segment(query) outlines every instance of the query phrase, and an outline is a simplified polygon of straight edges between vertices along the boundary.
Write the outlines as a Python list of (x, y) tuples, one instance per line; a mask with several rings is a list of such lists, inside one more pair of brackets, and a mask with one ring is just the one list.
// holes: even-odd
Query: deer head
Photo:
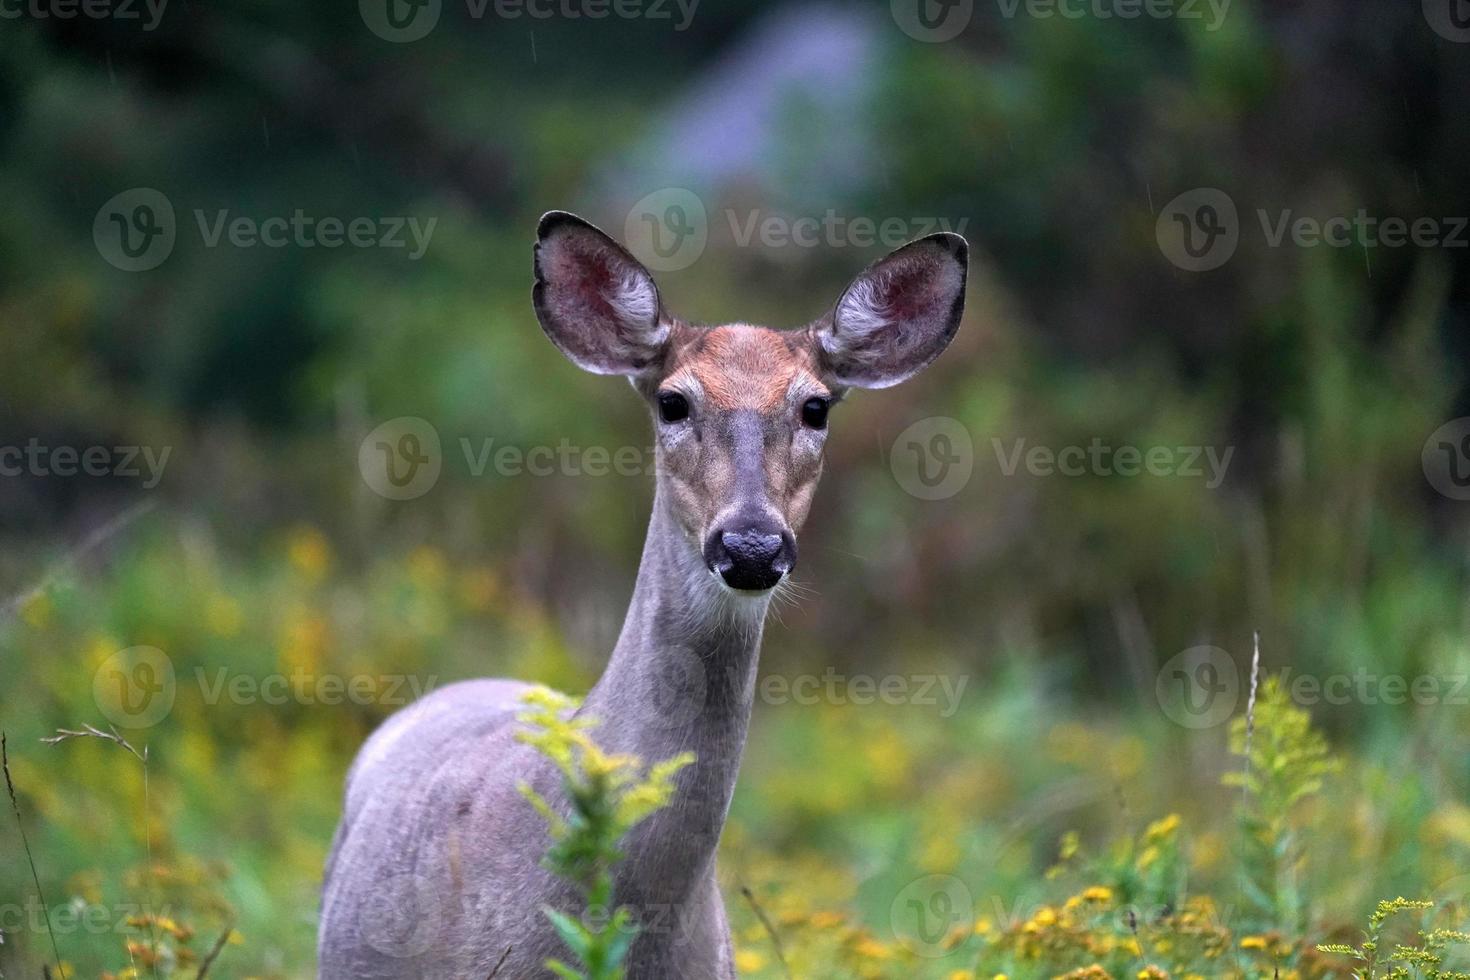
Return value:
[(907, 244), (867, 268), (848, 286), (828, 313), (802, 329), (780, 330), (745, 324), (694, 326), (667, 313), (649, 272), (619, 244), (580, 217), (554, 210), (541, 219), (535, 253), (534, 306), (543, 331), (572, 362), (589, 372), (627, 376), (651, 408), (656, 437), (658, 491), (706, 569), (723, 587), (746, 597), (769, 593), (792, 569), (796, 560), (796, 536), (806, 518), (821, 471), (830, 410), (850, 388), (885, 388), (911, 377), (932, 362), (950, 342), (962, 320), (968, 245), (958, 234), (935, 234)]

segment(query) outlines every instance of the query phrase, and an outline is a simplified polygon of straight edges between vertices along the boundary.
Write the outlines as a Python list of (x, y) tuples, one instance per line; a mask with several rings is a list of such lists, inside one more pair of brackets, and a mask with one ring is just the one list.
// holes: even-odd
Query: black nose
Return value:
[(795, 542), (790, 533), (770, 524), (749, 524), (734, 530), (718, 529), (712, 532), (704, 547), (704, 556), (709, 567), (720, 574), (726, 584), (733, 588), (746, 591), (761, 591), (773, 588), (795, 563)]

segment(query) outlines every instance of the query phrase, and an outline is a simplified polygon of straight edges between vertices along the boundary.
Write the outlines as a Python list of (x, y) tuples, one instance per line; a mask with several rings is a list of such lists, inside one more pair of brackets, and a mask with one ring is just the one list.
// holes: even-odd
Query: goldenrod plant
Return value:
[(1237, 814), (1241, 837), (1239, 885), (1258, 927), (1296, 934), (1305, 926), (1303, 803), (1323, 790), (1324, 780), (1341, 766), (1331, 754), (1325, 737), (1312, 726), (1310, 713), (1295, 705), (1277, 676), (1266, 677), (1251, 711), (1231, 722), (1230, 751), (1242, 759), (1242, 768), (1225, 774), (1222, 783), (1243, 790)]
[(647, 766), (634, 755), (605, 753), (588, 734), (598, 720), (574, 714), (578, 701), (545, 688), (536, 688), (522, 698), (528, 707), (517, 718), (528, 727), (516, 736), (552, 761), (560, 771), (570, 812), (566, 814), (524, 782), (519, 790), (546, 820), (553, 842), (542, 862), (547, 869), (578, 886), (589, 910), (615, 909), (611, 915), (578, 918), (548, 907), (544, 911), (577, 961), (571, 965), (554, 959), (546, 967), (565, 980), (623, 980), (622, 963), (638, 929), (628, 908), (615, 906), (612, 869), (622, 857), (618, 843), (629, 830), (669, 802), (674, 791), (673, 776), (695, 760), (690, 752)]
[(1435, 908), (1435, 903), (1427, 900), (1413, 900), (1400, 897), (1393, 899), (1380, 901), (1370, 917), (1365, 937), (1360, 944), (1322, 944), (1317, 948), (1322, 952), (1348, 957), (1363, 965), (1351, 974), (1360, 980), (1410, 980), (1421, 977), (1425, 980), (1468, 980), (1470, 973), (1444, 969), (1447, 947), (1470, 943), (1470, 935), (1463, 931), (1447, 929), (1424, 929), (1417, 932), (1419, 943), (1412, 945), (1395, 943), (1385, 950), (1381, 944), (1381, 934), (1386, 920), (1397, 914), (1415, 911), (1426, 912)]

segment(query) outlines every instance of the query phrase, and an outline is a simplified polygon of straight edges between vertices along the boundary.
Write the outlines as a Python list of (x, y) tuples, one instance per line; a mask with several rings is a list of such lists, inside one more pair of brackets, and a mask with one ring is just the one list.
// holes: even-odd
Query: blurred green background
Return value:
[[(1100, 850), (1174, 811), (1190, 829), (1190, 887), (1234, 888), (1225, 716), (1244, 712), (1253, 631), (1261, 632), (1263, 670), (1378, 679), (1337, 700), (1298, 698), (1345, 763), (1300, 819), (1302, 905), (1283, 933), (1320, 938), (1388, 896), (1432, 893), (1470, 868), (1468, 504), (1445, 486), (1432, 433), (1469, 412), (1470, 236), (1453, 219), (1470, 213), (1470, 51), (1450, 4), (1290, 1), (1171, 6), (1175, 16), (1107, 16), (1119, 5), (925, 5), (770, 3), (643, 4), (637, 17), (454, 2), (404, 8), (433, 29), (408, 41), (377, 5), (175, 1), (64, 16), (65, 0), (32, 0), (0, 22), (0, 447), (107, 448), (109, 475), (61, 475), (26, 464), (0, 478), (0, 710), (21, 817), (0, 828), (0, 970), (32, 978), (53, 954), (46, 930), (21, 913), (36, 891), (18, 831), (25, 828), (47, 904), (110, 909), (109, 927), (56, 929), (60, 956), (82, 977), (129, 967), (119, 909), (164, 894), (197, 956), (229, 922), (239, 931), (214, 968), (219, 976), (312, 976), (316, 893), (351, 754), (396, 702), (378, 680), (516, 675), (582, 693), (597, 676), (630, 593), (650, 498), (649, 476), (476, 472), (484, 446), (645, 447), (647, 413), (624, 383), (578, 373), (542, 338), (529, 305), (531, 237), (543, 210), (573, 209), (647, 254), (681, 229), (695, 235), (656, 275), (667, 306), (693, 320), (797, 326), (825, 312), (854, 273), (887, 249), (853, 228), (855, 218), (917, 236), (945, 222), (972, 242), (969, 306), (957, 342), (929, 372), (898, 390), (857, 394), (834, 412), (826, 478), (802, 541), (804, 598), (767, 628), (764, 673), (967, 678), (956, 712), (920, 704), (759, 704), (722, 862), (747, 975), (781, 975), (739, 885), (777, 909), (792, 958), (820, 914), (847, 922), (845, 954), (798, 976), (968, 976), (972, 959), (918, 956), (889, 913), (908, 884), (933, 873), (965, 880), (979, 912), (1044, 900), (1060, 835), (1073, 828)], [(118, 650), (162, 649), (178, 678), (172, 711), (149, 727), (118, 727), (149, 765), (95, 738), (43, 746), (43, 735), (111, 721), (93, 683)], [(1049, 475), (1004, 464), (1023, 446), (1197, 447), (1231, 455), (1222, 480), (1188, 473)], [(442, 440), (441, 476), (424, 495), (396, 502), (373, 491), (357, 459), (371, 429), (407, 415), (429, 422)], [(972, 476), (942, 500), (906, 492), (907, 428), (943, 415), (967, 436)], [(1272, 244), (1278, 221), (1358, 214), (1438, 221), (1443, 244)], [(290, 216), (403, 229), (409, 247), (241, 244), (217, 222)], [(1171, 204), (1199, 187), (1221, 190), (1235, 207), (1228, 260), (1191, 272), (1169, 239)], [(1234, 686), (1222, 716), (1198, 725), (1167, 699), (1171, 657), (1204, 644), (1224, 650)], [(137, 213), (137, 187), (159, 191), (173, 212), (173, 244), (156, 267), (134, 272), (106, 236)], [(374, 696), (329, 706), (306, 698), (208, 697), (217, 678), (372, 678)], [(120, 474), (123, 446), (169, 453), (158, 479)], [(1383, 677), (1434, 678), (1441, 694), (1427, 703), (1382, 694)], [(786, 240), (796, 220), (831, 216), (813, 244)], [(431, 232), (419, 256), (406, 219)]]

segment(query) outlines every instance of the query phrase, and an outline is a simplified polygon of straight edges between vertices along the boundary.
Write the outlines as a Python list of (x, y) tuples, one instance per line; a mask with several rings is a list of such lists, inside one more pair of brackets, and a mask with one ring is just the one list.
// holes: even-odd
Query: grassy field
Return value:
[[(765, 687), (721, 857), (743, 975), (816, 977), (1166, 976), (1347, 977), (1363, 966), (1318, 944), (1358, 944), (1380, 898), (1427, 899), (1439, 907), (1399, 911), (1384, 923), (1373, 976), (1389, 976), (1394, 962), (1437, 977), (1394, 948), (1421, 944), (1415, 933), (1465, 925), (1470, 811), (1451, 791), (1458, 708), (1406, 700), (1401, 724), (1334, 745), (1274, 678), (1281, 655), (1266, 643), (1248, 767), (1244, 764), (1248, 679), (1231, 711), (1198, 728), (1170, 721), (1178, 706), (1145, 697), (1121, 714), (1067, 703), (1025, 650), (1012, 650), (982, 675), (936, 661), (931, 676), (964, 681), (959, 699), (861, 704), (829, 696), (799, 699)], [(223, 976), (312, 976), (316, 892), (347, 762), (376, 722), (420, 689), (479, 674), (533, 677), (579, 693), (593, 680), (597, 662), (567, 646), (554, 622), (484, 565), (463, 564), (427, 547), (348, 570), (321, 531), (297, 526), (264, 540), (248, 564), (222, 558), (204, 529), (142, 528), (138, 547), (95, 575), (62, 578), (29, 597), (5, 642), (24, 669), (7, 675), (4, 716), (17, 803), (68, 976), (190, 976), (221, 934), (229, 937), (212, 971)], [(41, 737), (149, 709), (77, 680), (106, 676), (129, 645), (167, 651), (169, 706), (145, 728), (117, 728), (146, 761), (97, 736), (42, 745)], [(6, 976), (33, 976), (55, 956), (12, 818), (0, 886), (29, 912), (6, 919)], [(767, 656), (766, 678), (798, 673)], [(127, 671), (150, 663), (148, 654), (131, 654)], [(1449, 944), (1445, 968), (1465, 949)]]

